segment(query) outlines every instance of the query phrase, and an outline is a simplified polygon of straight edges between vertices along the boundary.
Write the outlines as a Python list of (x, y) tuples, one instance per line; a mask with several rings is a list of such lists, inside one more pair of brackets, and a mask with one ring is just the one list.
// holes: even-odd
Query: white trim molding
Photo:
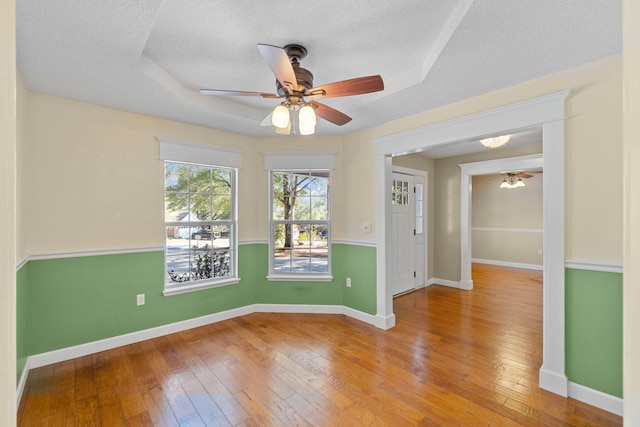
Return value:
[(543, 266), (541, 265), (530, 264), (511, 262), (484, 259), (472, 258), (472, 263), (491, 265), (506, 267), (533, 270), (543, 271)]
[(565, 268), (584, 270), (604, 272), (618, 273), (623, 274), (623, 265), (619, 263), (610, 262), (606, 261), (597, 261), (575, 260), (565, 260)]
[(18, 382), (16, 394), (16, 408), (19, 408), (22, 396), (24, 392), (29, 371), (31, 369), (30, 364), (30, 358), (28, 357), (23, 368), (22, 373)]
[(96, 256), (127, 254), (151, 252), (164, 252), (164, 246), (149, 246), (147, 247), (125, 248), (83, 251), (42, 254), (29, 255), (18, 265), (21, 266), (29, 261), (59, 259)]
[(292, 304), (253, 304), (250, 305), (156, 327), (104, 339), (35, 355), (29, 356), (23, 372), (25, 378), (29, 369), (39, 367), (72, 359), (142, 341), (198, 327), (254, 313), (266, 312), (281, 313), (337, 314), (342, 314), (373, 325), (382, 329), (375, 316), (341, 305), (314, 305)]
[(586, 403), (617, 415), (623, 416), (623, 409), (624, 403), (622, 398), (621, 398), (604, 393), (573, 382), (568, 382), (568, 396), (575, 399)]
[(545, 231), (542, 229), (518, 228), (510, 228), (488, 227), (472, 227), (471, 230), (474, 231), (498, 232), (505, 232), (528, 233), (542, 233)]
[(260, 240), (257, 239), (253, 240), (247, 240), (239, 241), (238, 245), (246, 245), (259, 244), (263, 244), (268, 245), (268, 240)]
[(375, 248), (377, 247), (376, 242), (357, 241), (351, 240), (334, 240), (336, 239), (332, 240), (332, 244), (350, 245), (355, 246), (359, 246), (366, 247)]
[(445, 279), (436, 278), (432, 278), (427, 281), (426, 287), (434, 284), (459, 289), (461, 289), (461, 283), (459, 282), (454, 281)]
[(222, 147), (163, 137), (155, 137), (159, 142), (159, 159), (177, 162), (184, 162), (198, 164), (204, 164), (214, 166), (237, 168), (241, 168), (241, 151), (236, 149), (226, 147)]
[[(391, 241), (391, 214), (389, 206), (391, 182), (392, 156), (416, 153), (428, 148), (477, 139), (490, 135), (500, 135), (534, 127), (542, 127), (544, 161), (539, 160), (539, 166), (544, 163), (543, 221), (544, 227), (543, 263), (544, 267), (543, 334), (543, 365), (540, 371), (540, 387), (566, 397), (568, 381), (565, 374), (565, 357), (564, 240), (565, 236), (564, 219), (564, 136), (565, 100), (569, 94), (568, 90), (496, 108), (490, 110), (379, 138), (374, 141), (376, 148), (376, 221), (378, 225), (377, 237), (377, 315), (383, 317), (393, 315), (393, 302), (391, 292), (391, 276), (390, 259), (387, 255), (386, 243)], [(465, 273), (471, 264), (470, 249), (463, 246), (461, 256), (461, 286), (467, 289), (473, 286), (470, 274)], [(470, 173), (461, 175), (461, 190), (464, 195), (471, 192)], [(469, 235), (471, 226), (470, 220), (464, 217), (461, 221), (461, 236)], [(470, 196), (461, 196), (462, 210), (470, 200)]]
[(254, 304), (229, 310), (126, 334), (30, 356), (27, 359), (21, 376), (17, 385), (16, 408), (19, 407), (30, 369), (48, 365), (127, 345), (162, 336), (254, 313), (264, 312), (281, 313), (337, 314), (344, 315), (374, 326), (380, 329), (387, 330), (395, 326), (395, 316), (388, 318), (381, 318), (346, 306), (336, 305), (268, 304)]

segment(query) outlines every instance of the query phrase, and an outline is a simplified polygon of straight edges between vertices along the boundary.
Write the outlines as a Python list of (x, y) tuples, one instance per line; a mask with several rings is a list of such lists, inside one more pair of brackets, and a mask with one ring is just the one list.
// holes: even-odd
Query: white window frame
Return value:
[[(192, 282), (180, 283), (170, 283), (166, 281), (166, 237), (165, 238), (165, 250), (163, 266), (164, 270), (163, 275), (164, 286), (163, 295), (168, 296), (177, 295), (210, 288), (235, 284), (240, 282), (238, 275), (238, 214), (237, 209), (238, 171), (241, 165), (241, 152), (237, 150), (162, 137), (158, 137), (160, 152), (159, 158), (165, 162), (180, 163), (227, 169), (231, 170), (231, 180), (232, 184), (231, 195), (231, 219), (215, 223), (230, 225), (231, 231), (229, 236), (230, 268), (230, 275), (222, 278), (214, 278)], [(163, 229), (166, 236), (166, 226), (168, 222), (164, 220)]]
[[(329, 282), (333, 280), (332, 271), (332, 255), (331, 251), (332, 233), (332, 185), (329, 186), (328, 197), (327, 247), (328, 253), (328, 271), (321, 273), (302, 272), (298, 273), (293, 272), (287, 273), (274, 273), (274, 259), (273, 255), (275, 247), (274, 236), (274, 225), (277, 221), (273, 220), (273, 197), (272, 172), (305, 171), (328, 171), (330, 183), (335, 163), (336, 152), (263, 152), (265, 163), (265, 169), (268, 173), (268, 189), (269, 195), (268, 199), (269, 229), (269, 273), (267, 277), (267, 281), (306, 281)], [(306, 221), (294, 221), (301, 224)], [(311, 223), (315, 223), (318, 221), (307, 221)]]

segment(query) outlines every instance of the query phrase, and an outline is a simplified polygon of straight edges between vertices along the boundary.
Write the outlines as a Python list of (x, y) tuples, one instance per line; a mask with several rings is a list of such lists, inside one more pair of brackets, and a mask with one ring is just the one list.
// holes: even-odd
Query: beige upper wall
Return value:
[[(543, 209), (542, 174), (535, 174), (527, 179), (523, 179), (525, 186), (512, 189), (499, 187), (504, 176), (496, 174), (476, 176), (472, 177), (472, 238), (472, 258), (485, 260), (536, 265), (542, 265), (542, 255), (538, 254), (538, 250), (543, 248), (543, 233), (532, 230), (543, 230)], [(506, 232), (496, 229), (512, 229)]]
[[(622, 103), (621, 56), (616, 55), (592, 63), (459, 102), (360, 132), (345, 137), (345, 158), (349, 160), (350, 168), (365, 171), (367, 179), (374, 183), (375, 171), (370, 170), (374, 164), (375, 150), (374, 139), (396, 133), (417, 128), (570, 89), (566, 102), (567, 117), (565, 129), (566, 133), (565, 186), (566, 198), (566, 258), (620, 263), (622, 259), (622, 172), (620, 166), (622, 159), (622, 137), (621, 108)], [(350, 221), (356, 222), (375, 210), (375, 200), (369, 192), (359, 193), (350, 187), (347, 192), (350, 196), (348, 209), (356, 215)], [(448, 272), (444, 279), (457, 280), (459, 275), (459, 267), (456, 273)], [(441, 185), (436, 174), (436, 198)], [(449, 242), (436, 240), (435, 245), (441, 250), (440, 244)], [(346, 149), (353, 150), (353, 156), (347, 154)], [(446, 224), (449, 220), (448, 216), (441, 220)], [(451, 237), (451, 241), (459, 241), (459, 237)], [(356, 235), (358, 231), (350, 228), (350, 232)], [(438, 259), (435, 263), (438, 269)]]
[[(337, 150), (337, 167), (334, 173), (334, 237), (341, 240), (375, 243), (375, 139), (393, 133), (415, 128), (568, 89), (566, 132), (566, 195), (567, 258), (617, 262), (622, 260), (621, 89), (621, 56), (615, 56), (600, 61), (511, 87), (340, 138), (273, 138), (259, 139), (91, 105), (27, 91), (28, 129), (27, 133), (24, 220), (28, 224), (26, 246), (20, 252), (34, 254), (162, 245), (162, 237), (157, 231), (162, 223), (162, 164), (158, 159), (156, 135), (241, 149), (244, 155), (239, 184), (240, 222), (240, 240), (267, 240), (266, 208), (265, 175), (261, 150)], [(443, 240), (434, 235), (436, 246), (460, 239), (452, 235)], [(446, 191), (439, 191), (438, 174), (434, 177), (435, 197), (446, 196)], [(445, 211), (441, 223), (459, 223)], [(362, 231), (361, 222), (372, 222), (372, 233)], [(456, 280), (457, 275), (441, 278)]]
[[(239, 206), (251, 205), (258, 193), (253, 172), (257, 166), (257, 154), (253, 153), (256, 139), (185, 124), (106, 108), (39, 93), (27, 91), (28, 131), (21, 164), (24, 180), (20, 190), (24, 192), (22, 217), (27, 227), (23, 249), (28, 255), (34, 255), (110, 249), (133, 248), (163, 245), (164, 197), (163, 179), (164, 171), (163, 162), (159, 160), (158, 136), (239, 149), (243, 152), (243, 164), (239, 174)], [(239, 209), (239, 219), (244, 225), (241, 230), (241, 238), (251, 239), (259, 234), (253, 209)]]
[(242, 151), (242, 164), (238, 175), (239, 241), (268, 241), (268, 175), (264, 168), (263, 151), (330, 151), (336, 153), (336, 167), (332, 176), (332, 211), (335, 222), (334, 237), (339, 239), (344, 233), (344, 218), (342, 181), (342, 139), (322, 137), (291, 138), (279, 137), (259, 139), (172, 121), (107, 108), (25, 90), (21, 95), (28, 120), (26, 140), (21, 149), (21, 215), (22, 221), (21, 256), (90, 251), (163, 246), (163, 221), (164, 203), (163, 162), (159, 160), (157, 136), (238, 149)]
[(523, 179), (525, 186), (512, 189), (500, 188), (503, 178), (501, 174), (472, 176), (472, 227), (508, 228), (519, 229), (543, 229), (542, 212), (542, 174), (532, 174), (533, 176), (527, 179)]

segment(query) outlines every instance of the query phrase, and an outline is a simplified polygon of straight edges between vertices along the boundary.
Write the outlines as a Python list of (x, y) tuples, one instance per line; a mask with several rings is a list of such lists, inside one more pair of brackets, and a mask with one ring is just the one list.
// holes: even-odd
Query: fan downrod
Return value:
[(292, 63), (299, 62), (307, 56), (307, 50), (304, 46), (296, 44), (287, 44), (283, 49), (286, 53)]

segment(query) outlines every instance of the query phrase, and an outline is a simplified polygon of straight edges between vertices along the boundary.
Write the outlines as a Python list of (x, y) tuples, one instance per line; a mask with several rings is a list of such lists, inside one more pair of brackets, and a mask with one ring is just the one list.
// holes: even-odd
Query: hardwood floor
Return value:
[(622, 418), (582, 403), (541, 390), (537, 386), (542, 344), (542, 285), (540, 272), (479, 265), (473, 265), (474, 291), (465, 291), (434, 285), (394, 299), (397, 326), (387, 332), (341, 315), (254, 314), (31, 370), (19, 410), (19, 425), (26, 426), (202, 426), (288, 426), (301, 425), (324, 426), (430, 426), (565, 426), (621, 426)]

